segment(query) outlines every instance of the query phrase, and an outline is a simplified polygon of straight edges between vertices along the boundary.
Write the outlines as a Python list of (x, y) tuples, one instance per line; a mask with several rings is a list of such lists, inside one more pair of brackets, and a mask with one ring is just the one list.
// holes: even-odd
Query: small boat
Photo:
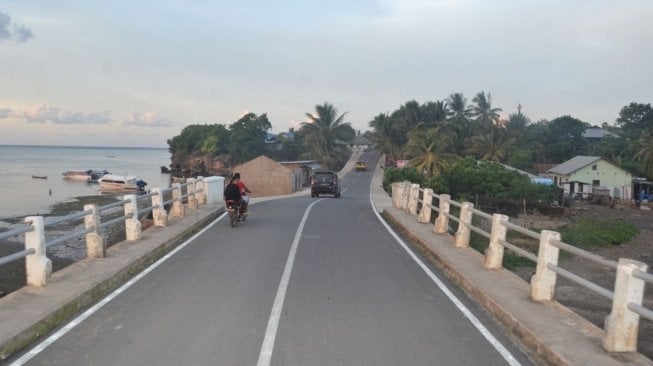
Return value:
[(63, 173), (62, 172), (64, 179), (76, 180), (87, 181), (91, 175), (91, 173), (94, 171), (90, 170), (86, 170), (77, 169), (73, 170), (69, 170)]
[(97, 180), (102, 189), (109, 190), (143, 190), (147, 184), (144, 180), (139, 179), (135, 176), (131, 175), (124, 176), (112, 174), (106, 174)]
[(32, 175), (32, 179), (47, 179), (47, 176), (42, 176)]
[(100, 170), (88, 169), (86, 170), (77, 169), (73, 170), (69, 170), (63, 173), (64, 179), (85, 181), (89, 181), (96, 180), (106, 174), (109, 174), (110, 172), (106, 170)]

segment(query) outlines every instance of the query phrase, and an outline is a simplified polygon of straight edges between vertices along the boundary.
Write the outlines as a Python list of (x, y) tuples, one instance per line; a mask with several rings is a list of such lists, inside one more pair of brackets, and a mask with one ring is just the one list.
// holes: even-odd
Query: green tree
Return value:
[(445, 152), (451, 143), (451, 139), (443, 128), (439, 127), (433, 127), (424, 131), (416, 130), (411, 133), (406, 149), (407, 153), (411, 158), (409, 161), (410, 166), (421, 172), (428, 178), (434, 175), (437, 175), (446, 170), (453, 159), (453, 155)]
[(316, 114), (306, 113), (309, 122), (303, 122), (301, 128), (305, 146), (310, 153), (317, 158), (326, 169), (332, 169), (338, 161), (343, 153), (343, 147), (336, 144), (337, 140), (346, 141), (351, 141), (355, 136), (355, 131), (348, 122), (344, 122), (345, 113), (338, 116), (338, 110), (332, 105), (326, 102), (322, 105), (316, 105)]
[(653, 134), (649, 133), (640, 139), (640, 147), (634, 157), (639, 164), (641, 171), (649, 177), (653, 177)]
[(499, 113), (503, 110), (500, 108), (493, 108), (492, 105), (491, 92), (486, 95), (484, 91), (480, 91), (472, 100), (475, 104), (470, 107), (470, 116), (476, 119), (476, 125), (481, 133), (488, 131), (496, 124), (500, 117)]
[(268, 119), (266, 114), (259, 116), (253, 113), (247, 113), (230, 126), (231, 135), (229, 145), (229, 151), (232, 156), (233, 164), (236, 165), (253, 159), (261, 155), (265, 150), (265, 140), (266, 132), (271, 128), (271, 124)]
[(632, 102), (628, 106), (624, 106), (619, 112), (619, 116), (616, 120), (616, 124), (622, 128), (623, 134), (626, 137), (633, 139), (639, 138), (642, 134), (653, 131), (653, 110), (650, 104), (643, 104)]
[(497, 162), (506, 162), (511, 148), (515, 140), (508, 132), (508, 130), (500, 124), (493, 124), (487, 133), (479, 135), (473, 136), (468, 151), (480, 159), (489, 160)]
[(401, 146), (404, 142), (405, 138), (398, 132), (395, 120), (386, 114), (378, 114), (373, 120), (369, 122), (369, 125), (372, 129), (370, 139), (373, 144), (375, 149), (381, 153), (386, 155), (386, 165), (391, 162), (395, 162), (400, 155), (401, 150)]
[(458, 154), (462, 154), (466, 146), (467, 140), (472, 134), (472, 130), (470, 120), (471, 109), (467, 104), (467, 100), (462, 93), (452, 93), (446, 101), (447, 109), (447, 127), (454, 133), (453, 148), (454, 153)]

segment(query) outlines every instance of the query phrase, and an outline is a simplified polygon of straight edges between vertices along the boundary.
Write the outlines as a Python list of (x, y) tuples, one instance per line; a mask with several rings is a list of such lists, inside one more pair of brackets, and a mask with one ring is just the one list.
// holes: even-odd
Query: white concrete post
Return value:
[(391, 184), (392, 194), (392, 199), (393, 207), (396, 208), (400, 208), (401, 206), (401, 198), (403, 191), (403, 183), (397, 182), (395, 182)]
[(205, 178), (201, 176), (198, 176), (196, 182), (196, 194), (198, 202), (198, 205), (205, 204), (207, 204), (207, 200), (206, 189), (207, 183), (205, 182)]
[[(138, 214), (137, 199), (136, 195), (128, 195), (124, 197), (130, 201), (124, 204), (125, 223), (126, 235), (126, 240), (131, 241), (140, 240), (142, 237), (142, 226), (140, 221), (138, 218)], [(131, 218), (129, 217), (131, 214)]]
[(172, 186), (172, 196), (173, 202), (171, 212), (174, 216), (179, 217), (184, 217), (185, 213), (185, 209), (182, 202), (182, 198), (181, 183), (174, 183)]
[(450, 195), (444, 194), (440, 194), (439, 199), (439, 212), (438, 216), (435, 221), (434, 226), (434, 232), (440, 234), (448, 233), (449, 219), (448, 215), (450, 211)]
[(531, 298), (535, 301), (549, 301), (553, 299), (556, 281), (557, 277), (555, 272), (548, 268), (548, 264), (557, 265), (559, 254), (559, 248), (552, 244), (553, 241), (560, 241), (560, 233), (553, 231), (543, 230), (540, 234), (540, 239), (536, 272), (531, 279)]
[(402, 190), (402, 194), (401, 209), (406, 210), (408, 210), (409, 201), (410, 197), (411, 182), (409, 181), (404, 181), (403, 184)]
[(85, 239), (86, 243), (87, 257), (92, 258), (104, 258), (106, 255), (106, 248), (104, 244), (104, 241), (100, 233), (100, 217), (97, 204), (86, 204), (84, 207), (84, 211), (90, 210), (93, 212), (84, 217), (85, 229), (91, 229), (93, 230), (85, 234)]
[(508, 222), (508, 216), (499, 214), (493, 214), (492, 221), (491, 235), (490, 236), (489, 245), (485, 252), (484, 268), (490, 270), (502, 269), (502, 264), (504, 252), (504, 246), (498, 242), (501, 240), (505, 241), (506, 237), (507, 229), (503, 222)]
[(152, 211), (153, 225), (157, 227), (164, 227), (168, 226), (168, 215), (165, 209), (164, 204), (163, 193), (161, 188), (157, 187), (152, 189), (152, 207), (156, 207)]
[(429, 223), (430, 221), (432, 208), (431, 208), (433, 196), (433, 190), (429, 188), (425, 188), (424, 191), (422, 201), (422, 206), (419, 215), (418, 221), (421, 223)]
[(410, 214), (415, 215), (417, 214), (418, 205), (419, 201), (419, 188), (420, 188), (419, 184), (411, 184), (409, 190), (409, 194), (407, 210)]
[(45, 231), (44, 220), (42, 216), (31, 216), (24, 219), (26, 223), (31, 224), (33, 230), (29, 232), (25, 233), (25, 245), (26, 249), (33, 249), (36, 253), (26, 256), (26, 266), (27, 284), (29, 285), (42, 287), (49, 283), (52, 270), (52, 265), (51, 260), (47, 258), (46, 251)]
[(472, 218), (473, 214), (472, 210), (474, 206), (471, 202), (463, 202), (460, 213), (458, 229), (454, 236), (454, 245), (459, 248), (464, 248), (469, 247), (470, 237), (471, 231), (470, 227), (472, 223)]
[(605, 335), (603, 341), (603, 347), (610, 352), (635, 352), (637, 349), (637, 340), (640, 315), (628, 309), (628, 304), (633, 303), (641, 306), (643, 298), (645, 285), (645, 281), (633, 276), (633, 272), (637, 270), (643, 272), (647, 272), (647, 265), (639, 261), (621, 258), (618, 263), (612, 308), (611, 313), (605, 318)]
[(196, 191), (196, 186), (195, 179), (193, 178), (188, 178), (187, 181), (188, 185), (187, 183), (188, 203), (188, 207), (191, 209), (197, 209), (198, 207), (198, 203), (197, 199), (195, 195)]

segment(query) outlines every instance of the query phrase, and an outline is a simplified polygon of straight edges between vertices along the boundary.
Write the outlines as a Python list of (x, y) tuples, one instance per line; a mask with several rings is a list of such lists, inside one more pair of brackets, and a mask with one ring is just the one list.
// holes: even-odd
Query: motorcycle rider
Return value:
[(236, 183), (237, 178), (235, 176), (231, 178), (229, 184), (225, 188), (224, 193), (224, 197), (225, 203), (228, 201), (233, 201), (242, 206), (242, 196), (240, 187)]
[(240, 173), (236, 172), (233, 176), (232, 181), (239, 187), (241, 195), (241, 205), (240, 216), (243, 217), (249, 214), (247, 210), (249, 201), (249, 197), (247, 194), (252, 192), (241, 179)]

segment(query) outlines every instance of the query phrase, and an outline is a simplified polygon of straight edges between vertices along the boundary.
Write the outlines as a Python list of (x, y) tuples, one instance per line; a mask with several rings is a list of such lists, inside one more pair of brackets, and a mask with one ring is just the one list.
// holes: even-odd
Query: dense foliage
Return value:
[(481, 91), (475, 95), (470, 104), (462, 93), (454, 93), (444, 100), (419, 103), (413, 100), (407, 102), (393, 112), (376, 115), (368, 124), (372, 129), (370, 139), (378, 150), (386, 155), (386, 165), (395, 166), (399, 160), (407, 161), (409, 165), (420, 170), (428, 177), (437, 176), (459, 158), (470, 156), (477, 160), (487, 160), (503, 163), (519, 169), (535, 173), (536, 163), (559, 164), (578, 155), (600, 156), (635, 175), (653, 179), (653, 110), (650, 104), (631, 103), (621, 109), (614, 125), (603, 122), (600, 127), (615, 135), (598, 139), (590, 139), (583, 136), (587, 129), (596, 126), (570, 116), (561, 116), (551, 120), (540, 120), (534, 123), (524, 114), (519, 106), (516, 112), (503, 119), (499, 113), (503, 110), (492, 105), (491, 94)]

